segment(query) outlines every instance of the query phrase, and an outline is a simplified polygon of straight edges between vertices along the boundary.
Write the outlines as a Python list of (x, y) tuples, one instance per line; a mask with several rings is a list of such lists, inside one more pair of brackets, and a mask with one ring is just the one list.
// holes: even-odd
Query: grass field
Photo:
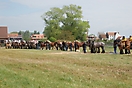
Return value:
[(0, 88), (132, 88), (132, 55), (124, 55), (108, 53), (109, 52), (113, 51), (113, 48), (106, 48), (107, 53), (103, 54), (94, 54), (88, 53), (84, 54), (81, 50), (81, 52), (69, 52), (52, 50), (48, 51), (44, 50), (36, 50), (16, 49), (8, 49), (0, 48)]

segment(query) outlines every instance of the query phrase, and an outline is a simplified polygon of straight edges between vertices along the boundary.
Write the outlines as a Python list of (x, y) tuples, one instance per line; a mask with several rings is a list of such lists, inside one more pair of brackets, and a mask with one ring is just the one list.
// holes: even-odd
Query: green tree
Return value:
[(55, 42), (57, 40), (53, 37), (51, 37), (48, 39), (52, 42)]
[(24, 33), (24, 31), (20, 31), (19, 30), (18, 35), (23, 35)]
[(30, 35), (31, 35), (29, 31), (27, 30), (26, 30), (23, 35), (23, 39), (27, 41), (31, 40), (30, 39)]
[(41, 34), (37, 31), (35, 29), (33, 34)]
[[(80, 6), (74, 5), (70, 4), (72, 5), (67, 6), (63, 6), (63, 8), (58, 8), (56, 7), (52, 8), (47, 12), (42, 15), (42, 17), (45, 23), (45, 26), (44, 33), (47, 37), (48, 38), (53, 37), (57, 39), (73, 40), (76, 39), (84, 41), (86, 39), (86, 35), (85, 32), (87, 32), (89, 27), (90, 27), (88, 21), (84, 21), (82, 20), (83, 16), (82, 15), (82, 11)], [(73, 38), (70, 38), (71, 37)]]
[(12, 32), (9, 33), (11, 34), (17, 34), (19, 32), (14, 31)]

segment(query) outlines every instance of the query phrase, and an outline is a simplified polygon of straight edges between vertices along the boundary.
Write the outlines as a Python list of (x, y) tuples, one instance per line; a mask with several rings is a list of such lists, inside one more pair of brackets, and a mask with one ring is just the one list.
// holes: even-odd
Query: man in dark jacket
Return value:
[(114, 50), (115, 55), (117, 52), (117, 47), (118, 41), (116, 40), (118, 39), (114, 40), (113, 46)]
[(71, 52), (72, 50), (72, 42), (69, 42), (69, 48)]
[(77, 42), (77, 40), (75, 40), (74, 45), (75, 52), (76, 52), (78, 47)]
[(83, 52), (86, 53), (86, 42), (84, 42), (82, 46), (83, 46)]

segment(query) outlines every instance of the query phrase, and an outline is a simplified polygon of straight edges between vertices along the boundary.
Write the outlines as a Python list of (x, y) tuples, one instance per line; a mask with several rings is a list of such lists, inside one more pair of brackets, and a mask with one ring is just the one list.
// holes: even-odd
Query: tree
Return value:
[(9, 34), (17, 34), (19, 32), (14, 31)]
[(53, 37), (51, 37), (48, 39), (52, 42), (55, 42), (57, 40)]
[(30, 35), (31, 35), (29, 31), (27, 30), (26, 30), (23, 35), (23, 39), (27, 41), (31, 40), (30, 39)]
[[(82, 11), (80, 6), (72, 5), (72, 4), (68, 6), (63, 6), (63, 8), (58, 8), (56, 7), (52, 8), (47, 12), (41, 16), (43, 19), (45, 23), (45, 26), (44, 33), (47, 37), (48, 38), (53, 37), (57, 39), (74, 40), (76, 39), (81, 40), (86, 40), (86, 36), (85, 32), (87, 32), (89, 27), (90, 27), (88, 21), (83, 21), (82, 19), (83, 15), (82, 17)], [(71, 37), (73, 38), (68, 38)]]
[(19, 30), (18, 35), (23, 35), (24, 33), (24, 31), (20, 31)]
[(41, 34), (35, 30), (34, 31), (33, 35), (34, 34)]

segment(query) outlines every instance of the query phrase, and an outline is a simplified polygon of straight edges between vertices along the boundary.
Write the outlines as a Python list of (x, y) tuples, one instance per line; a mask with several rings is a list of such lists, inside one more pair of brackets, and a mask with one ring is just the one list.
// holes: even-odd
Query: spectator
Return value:
[(70, 40), (69, 45), (70, 51), (72, 51), (72, 42)]
[(116, 40), (118, 39), (114, 40), (113, 46), (114, 50), (114, 53), (117, 54), (117, 47), (118, 41)]
[(74, 43), (75, 53), (76, 51), (78, 46), (77, 45), (77, 40), (76, 39)]
[(82, 46), (83, 46), (83, 52), (86, 53), (86, 42), (84, 42)]

